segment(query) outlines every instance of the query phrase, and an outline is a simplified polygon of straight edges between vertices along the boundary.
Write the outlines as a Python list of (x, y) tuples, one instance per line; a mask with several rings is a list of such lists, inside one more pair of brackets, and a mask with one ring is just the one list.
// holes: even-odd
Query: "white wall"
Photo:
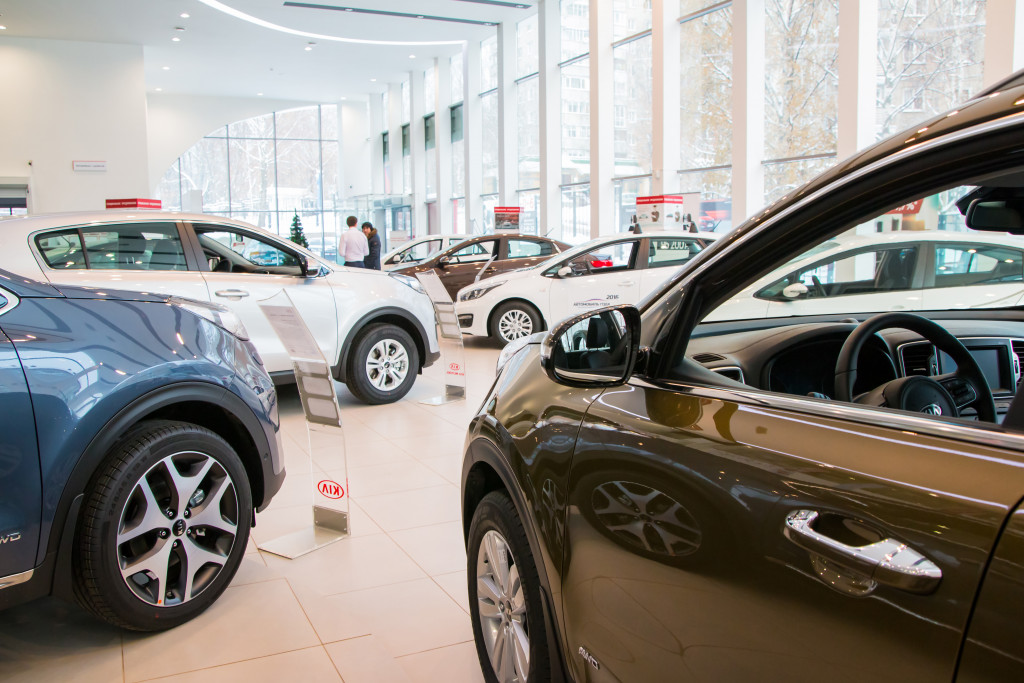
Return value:
[[(372, 193), (372, 172), (374, 167), (371, 158), (371, 153), (374, 147), (370, 134), (367, 102), (338, 102), (339, 124), (340, 163), (339, 178), (341, 197), (346, 200), (352, 197)], [(399, 165), (401, 162), (401, 139), (397, 142)]]
[[(145, 83), (142, 46), (10, 38), (1, 38), (0, 43), (0, 92), (4, 93), (0, 119), (3, 142), (0, 146), (0, 176), (30, 177), (29, 209), (34, 213), (73, 210), (102, 209), (106, 198), (149, 196)], [(101, 160), (107, 163), (106, 172), (72, 172), (72, 160)]]
[(148, 98), (148, 112), (149, 142), (148, 146), (150, 195), (154, 192), (165, 172), (181, 155), (205, 136), (217, 129), (231, 123), (276, 111), (281, 111), (314, 104), (310, 102), (257, 98), (237, 98), (149, 93)]

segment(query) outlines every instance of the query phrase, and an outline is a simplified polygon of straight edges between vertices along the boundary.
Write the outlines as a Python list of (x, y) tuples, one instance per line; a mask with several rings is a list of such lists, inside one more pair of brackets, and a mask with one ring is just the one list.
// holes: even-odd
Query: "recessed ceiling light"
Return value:
[(0, 25), (0, 30), (6, 30), (7, 28), (6, 26), (2, 25)]
[(163, 89), (159, 87), (157, 87), (156, 89), (155, 87), (155, 91), (160, 92), (162, 92)]
[(425, 18), (424, 17), (423, 15), (417, 15), (416, 18), (421, 19)]
[(190, 14), (186, 12), (184, 12), (179, 15), (180, 17), (181, 18), (186, 19), (190, 18)]
[(414, 54), (410, 54), (409, 57), (409, 59), (415, 59), (416, 57)]
[(371, 77), (370, 82), (377, 82), (377, 79), (376, 78), (372, 78)]
[(343, 96), (338, 99), (342, 100), (344, 100), (348, 99), (344, 96)]
[(354, 11), (353, 8), (345, 8), (345, 11), (348, 12), (352, 12)]
[(180, 42), (181, 40), (181, 38), (177, 36), (175, 36), (171, 38), (172, 42)]
[(167, 66), (163, 66), (162, 69), (162, 70), (167, 71), (169, 71), (171, 67)]
[(260, 92), (259, 93), (258, 91), (257, 96), (263, 96), (264, 93)]
[(307, 44), (304, 48), (305, 51), (312, 51), (313, 47), (317, 44), (315, 42), (311, 41), (307, 43)]

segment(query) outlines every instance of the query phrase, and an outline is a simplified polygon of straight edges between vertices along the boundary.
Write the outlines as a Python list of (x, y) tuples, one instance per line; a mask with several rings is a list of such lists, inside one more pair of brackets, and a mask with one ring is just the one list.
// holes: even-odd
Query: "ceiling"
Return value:
[(365, 99), (368, 93), (383, 92), (388, 82), (403, 81), (410, 70), (427, 68), (435, 57), (447, 57), (461, 50), (461, 41), (478, 41), (495, 34), (497, 22), (517, 22), (537, 12), (534, 0), (251, 0), (0, 0), (0, 37), (19, 37), (142, 45), (148, 92), (268, 98), (325, 102), (343, 99)]

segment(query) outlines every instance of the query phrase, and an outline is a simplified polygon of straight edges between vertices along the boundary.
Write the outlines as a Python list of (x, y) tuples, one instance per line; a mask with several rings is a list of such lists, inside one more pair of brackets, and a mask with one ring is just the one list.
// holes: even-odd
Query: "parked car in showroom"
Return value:
[(0, 609), (50, 594), (77, 601), (97, 617), (124, 628), (147, 631), (167, 629), (190, 620), (211, 605), (229, 584), (243, 558), (255, 512), (267, 507), (285, 477), (275, 389), (237, 316), (221, 306), (152, 294), (47, 284), (0, 270), (0, 413), (4, 418), (0, 452)]
[(398, 269), (392, 272), (413, 276), (417, 273), (433, 270), (437, 274), (449, 295), (454, 301), (459, 290), (481, 278), (535, 265), (555, 254), (569, 249), (571, 245), (544, 237), (515, 233), (511, 234), (492, 234), (472, 237), (433, 255), (413, 266)]
[(691, 258), (702, 251), (718, 235), (694, 233), (651, 232), (643, 235), (623, 234), (601, 237), (552, 257), (533, 267), (485, 278), (460, 290), (456, 302), (459, 324), (465, 334), (491, 337), (506, 343), (548, 328), (554, 323), (585, 310), (620, 303), (635, 303), (654, 290)]
[[(991, 254), (989, 235), (1024, 234), (1024, 71), (957, 108), (859, 153), (788, 194), (710, 246), (637, 307), (625, 305), (589, 311), (504, 347), (495, 383), (468, 429), (462, 478), (463, 523), (468, 554), (468, 592), (476, 645), (486, 681), (705, 681), (1024, 680), (1023, 631), (1018, 608), (1024, 598), (1024, 398), (1018, 390), (1024, 342), (1024, 311), (997, 289), (1005, 282), (1024, 283), (1024, 267), (1014, 255), (972, 267), (974, 254)], [(945, 228), (955, 232), (960, 256), (929, 260), (935, 278), (956, 268), (948, 289), (992, 287), (989, 302), (961, 309), (952, 290), (918, 311), (879, 312), (875, 304), (780, 317), (715, 315), (753, 283), (789, 262), (821, 253), (832, 240), (867, 234), (885, 245), (888, 233), (867, 230), (899, 207), (918, 203), (943, 211)]]
[(260, 309), (260, 302), (282, 292), (286, 292), (320, 347), (337, 380), (344, 382), (356, 397), (369, 404), (396, 402), (410, 390), (417, 374), (439, 357), (432, 305), (415, 278), (333, 265), (290, 241), (240, 221), (201, 214), (119, 211), (59, 214), (12, 219), (4, 224), (8, 248), (0, 256), (0, 267), (34, 278), (82, 286), (109, 287), (174, 295), (224, 304), (243, 320), (270, 374), (278, 379), (291, 377), (292, 365), (286, 349)]
[(472, 236), (464, 234), (437, 234), (418, 237), (403, 242), (385, 254), (381, 260), (383, 270), (391, 270), (407, 267), (418, 263), (438, 252), (448, 248)]

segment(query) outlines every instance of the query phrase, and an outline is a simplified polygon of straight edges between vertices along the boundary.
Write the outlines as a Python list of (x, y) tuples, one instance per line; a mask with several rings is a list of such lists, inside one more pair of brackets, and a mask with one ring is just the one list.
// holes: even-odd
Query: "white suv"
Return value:
[(201, 214), (108, 211), (46, 215), (12, 219), (3, 223), (4, 249), (0, 256), (0, 268), (57, 283), (164, 293), (223, 304), (235, 312), (244, 323), (270, 374), (287, 377), (293, 369), (287, 352), (260, 309), (259, 302), (285, 290), (333, 367), (334, 376), (365, 402), (373, 404), (395, 402), (409, 391), (418, 373), (439, 357), (432, 305), (415, 279), (371, 270), (341, 268), (278, 236), (238, 220)]

